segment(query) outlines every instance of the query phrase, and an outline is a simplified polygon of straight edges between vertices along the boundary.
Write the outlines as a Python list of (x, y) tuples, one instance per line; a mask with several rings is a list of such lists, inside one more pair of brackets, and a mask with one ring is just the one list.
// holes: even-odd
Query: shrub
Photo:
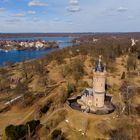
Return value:
[(125, 79), (125, 72), (123, 72), (121, 78), (121, 79)]
[(74, 84), (72, 83), (68, 83), (67, 88), (67, 93), (69, 98), (70, 94), (76, 91), (76, 88)]
[(17, 94), (22, 94), (27, 93), (28, 89), (28, 87), (27, 83), (24, 83), (18, 82), (16, 88), (14, 89), (14, 93)]
[(61, 55), (57, 57), (56, 60), (57, 64), (59, 65), (64, 63), (64, 59)]
[(69, 95), (65, 87), (61, 87), (60, 91), (57, 96), (60, 98), (56, 100), (55, 103), (55, 104), (59, 105), (59, 104), (63, 105), (66, 101), (68, 97), (69, 99)]
[(41, 112), (45, 114), (49, 109), (49, 106), (46, 105), (40, 109)]
[(40, 123), (40, 121), (38, 120), (33, 120), (28, 122), (27, 121), (26, 126), (29, 126), (31, 134), (32, 133), (34, 133), (36, 129), (36, 128)]
[(135, 108), (137, 113), (140, 117), (140, 105), (139, 105)]
[(72, 74), (74, 79), (78, 82), (79, 79), (85, 74), (84, 69), (84, 65), (83, 61), (79, 59), (75, 59), (75, 60), (72, 64)]
[(10, 126), (6, 127), (5, 132), (7, 137), (11, 140), (18, 140), (26, 135), (28, 131), (28, 127), (24, 125), (15, 126), (13, 125), (8, 125)]
[(5, 130), (5, 133), (9, 140), (18, 140), (25, 137), (28, 133), (28, 128), (30, 128), (30, 132), (33, 133), (35, 132), (36, 128), (40, 123), (40, 121), (38, 120), (33, 120), (29, 122), (28, 122), (24, 125), (20, 125), (16, 126), (12, 125), (7, 126)]
[(26, 95), (25, 93), (22, 99), (22, 102), (20, 102), (20, 106), (23, 107), (31, 106), (34, 102), (36, 100), (36, 96), (34, 96), (31, 92), (27, 92)]
[(135, 55), (131, 55), (128, 57), (127, 64), (127, 69), (128, 71), (135, 70), (137, 66), (136, 59), (137, 59)]
[(109, 136), (110, 134), (110, 139), (115, 140), (130, 140), (130, 139), (126, 134), (123, 129), (116, 129), (118, 130), (114, 130), (110, 131)]
[(57, 139), (55, 138), (61, 137), (62, 131), (59, 129), (55, 129), (52, 133), (51, 135), (52, 139)]

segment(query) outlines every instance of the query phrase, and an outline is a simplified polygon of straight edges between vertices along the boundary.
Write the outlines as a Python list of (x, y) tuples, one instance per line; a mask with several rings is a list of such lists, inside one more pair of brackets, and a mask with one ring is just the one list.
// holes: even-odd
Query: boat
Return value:
[(6, 53), (10, 51), (6, 50), (4, 50), (5, 53), (6, 51)]

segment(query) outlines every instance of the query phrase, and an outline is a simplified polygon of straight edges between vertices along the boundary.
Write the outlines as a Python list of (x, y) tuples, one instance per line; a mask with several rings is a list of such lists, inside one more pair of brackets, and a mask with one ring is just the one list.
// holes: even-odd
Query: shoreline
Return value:
[[(28, 59), (23, 60), (18, 62), (14, 62), (9, 60), (10, 61), (5, 62), (5, 64), (4, 64), (0, 65), (0, 69), (4, 68), (8, 68), (9, 67), (7, 63), (6, 65), (6, 63), (11, 62), (12, 64), (13, 62), (12, 67), (17, 67), (15, 66), (19, 65), (24, 62), (26, 63), (34, 61), (40, 59), (46, 55), (48, 54), (45, 54), (41, 56), (42, 57)], [(23, 51), (34, 51), (45, 50), (54, 49), (58, 49), (56, 48), (44, 48), (40, 49), (37, 50), (37, 49), (32, 50), (34, 49), (30, 50), (9, 50), (8, 52), (12, 51), (20, 51), (18, 52)], [(7, 52), (3, 52), (3, 53), (7, 53)], [(59, 48), (59, 47), (58, 46), (58, 48)], [(51, 52), (50, 51), (50, 53), (51, 53)]]
[(18, 50), (16, 51), (21, 50), (33, 50), (40, 49), (55, 48), (59, 48), (59, 43), (58, 45), (57, 41), (48, 41), (37, 39), (39, 40), (19, 40), (13, 39), (15, 40), (0, 40), (0, 50), (6, 52), (8, 52), (10, 50)]
[(38, 48), (32, 48), (18, 49), (8, 49), (10, 50), (5, 49), (7, 50), (3, 49), (0, 48), (0, 52), (6, 53), (12, 51), (32, 51), (37, 50), (35, 51), (41, 50), (54, 49), (52, 48), (56, 49), (54, 48), (59, 48), (59, 46), (54, 47), (42, 48), (36, 49)]
[[(40, 39), (34, 40), (30, 38), (27, 40), (28, 39), (23, 40), (25, 39), (16, 40), (16, 37), (13, 41), (11, 38), (11, 41), (7, 40), (2, 41), (4, 42), (5, 45), (5, 41), (11, 42), (9, 44), (12, 42), (24, 45), (25, 43), (25, 45), (29, 44), (33, 46), (37, 44), (37, 45), (41, 43), (41, 47), (22, 47), (22, 49), (17, 47), (13, 47), (9, 46), (6, 48), (1, 45), (0, 44), (0, 48), (1, 58), (3, 58), (0, 63), (0, 68), (6, 67), (5, 66), (9, 63), (10, 63), (14, 65), (20, 63), (24, 61), (29, 61), (41, 58), (50, 53), (54, 50), (55, 50), (68, 47), (70, 46), (74, 46), (72, 45), (73, 41), (73, 38), (69, 39), (67, 36), (66, 38), (61, 36), (61, 38), (58, 37), (58, 39), (54, 39), (54, 42), (50, 37), (50, 40)], [(23, 58), (27, 58), (25, 59), (23, 61)], [(46, 46), (42, 46), (45, 44)], [(1, 39), (0, 42), (1, 44)], [(46, 44), (47, 41), (47, 45)], [(13, 58), (12, 56), (13, 54)]]

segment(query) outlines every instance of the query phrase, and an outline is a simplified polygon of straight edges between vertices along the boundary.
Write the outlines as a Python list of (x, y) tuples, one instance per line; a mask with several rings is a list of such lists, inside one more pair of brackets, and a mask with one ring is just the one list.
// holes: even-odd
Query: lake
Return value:
[(52, 52), (53, 51), (55, 51), (57, 49), (64, 48), (70, 46), (72, 46), (73, 45), (71, 41), (75, 38), (69, 37), (33, 37), (31, 38), (16, 38), (4, 39), (0, 38), (0, 40), (39, 40), (39, 39), (47, 41), (57, 41), (59, 45), (59, 48), (51, 48), (47, 49), (33, 50), (27, 50), (19, 51), (13, 50), (6, 52), (0, 51), (0, 66), (5, 66), (5, 64), (9, 61), (11, 61), (15, 63), (20, 62), (22, 62), (24, 60), (28, 60), (42, 57), (42, 56)]

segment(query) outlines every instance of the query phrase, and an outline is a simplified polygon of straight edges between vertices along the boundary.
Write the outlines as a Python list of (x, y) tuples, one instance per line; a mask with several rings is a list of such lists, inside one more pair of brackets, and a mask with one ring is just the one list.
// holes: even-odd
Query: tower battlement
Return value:
[(105, 78), (107, 73), (105, 72), (100, 73), (102, 72), (98, 73), (100, 72), (95, 72), (93, 69), (93, 76), (99, 76), (97, 77), (105, 76)]

